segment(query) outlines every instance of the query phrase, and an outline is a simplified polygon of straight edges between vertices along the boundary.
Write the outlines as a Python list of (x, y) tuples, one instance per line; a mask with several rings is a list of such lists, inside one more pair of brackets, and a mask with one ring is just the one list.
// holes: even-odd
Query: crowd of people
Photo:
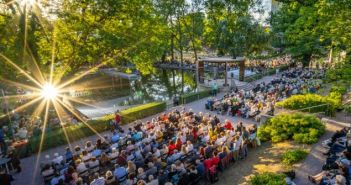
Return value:
[(290, 55), (286, 55), (286, 56), (279, 57), (271, 59), (261, 60), (256, 59), (250, 60), (249, 60), (245, 63), (246, 67), (246, 69), (248, 69), (252, 71), (257, 73), (261, 73), (266, 70), (268, 69), (277, 68), (284, 66), (289, 66), (292, 62), (293, 61)]
[(274, 106), (277, 101), (281, 101), (294, 94), (309, 93), (316, 93), (322, 85), (319, 79), (324, 75), (323, 71), (312, 70), (299, 68), (295, 68), (290, 70), (286, 71), (281, 74), (281, 78), (277, 78), (267, 83), (263, 82), (258, 84), (251, 90), (234, 90), (229, 93), (225, 94), (223, 98), (219, 99), (212, 97), (206, 102), (206, 108), (222, 114), (226, 114), (234, 116), (240, 116), (246, 118), (254, 118), (258, 120), (261, 114), (274, 115)]
[(329, 139), (323, 142), (322, 144), (327, 151), (323, 154), (327, 155), (326, 161), (323, 167), (321, 172), (317, 174), (312, 176), (307, 176), (312, 183), (322, 185), (350, 185), (351, 165), (351, 132), (350, 128), (344, 128), (338, 131)]
[(44, 179), (48, 184), (55, 185), (82, 184), (99, 185), (104, 184), (108, 185), (119, 184), (134, 185), (132, 184), (164, 185), (200, 184), (205, 181), (209, 181), (214, 182), (218, 180), (218, 171), (223, 171), (231, 164), (236, 161), (245, 158), (248, 154), (248, 146), (255, 147), (260, 144), (259, 140), (256, 136), (257, 129), (255, 125), (247, 129), (241, 122), (235, 126), (228, 120), (222, 122), (215, 116), (209, 114), (197, 113), (192, 112), (192, 110), (184, 111), (173, 110), (149, 121), (136, 123), (124, 132), (113, 131), (111, 135), (105, 135), (94, 143), (90, 141), (86, 142), (85, 146), (75, 146), (74, 149), (67, 148), (61, 155), (57, 154), (47, 163), (42, 165), (41, 173)]

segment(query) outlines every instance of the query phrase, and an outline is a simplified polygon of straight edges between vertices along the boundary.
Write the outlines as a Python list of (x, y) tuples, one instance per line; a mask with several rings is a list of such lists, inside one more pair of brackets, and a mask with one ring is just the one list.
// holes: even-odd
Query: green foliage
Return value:
[[(306, 67), (312, 57), (327, 57), (331, 49), (338, 52), (345, 51), (350, 52), (351, 46), (350, 42), (346, 41), (351, 39), (350, 33), (351, 27), (347, 20), (346, 22), (344, 17), (350, 17), (351, 13), (350, 9), (351, 5), (345, 1), (336, 1), (322, 0), (318, 1), (312, 0), (297, 1), (277, 0), (283, 4), (273, 15), (271, 19), (272, 30), (275, 36), (281, 40), (275, 47), (279, 47), (292, 54), (292, 56), (301, 61)], [(350, 61), (350, 57), (346, 60)]]
[(326, 76), (328, 81), (331, 82), (335, 82), (337, 80), (344, 80), (348, 82), (350, 82), (351, 80), (351, 64), (349, 63), (340, 63), (342, 64), (338, 64), (333, 68), (331, 68), (327, 71)]
[(180, 103), (184, 104), (192, 102), (203, 98), (211, 96), (211, 94), (212, 90), (203, 90), (205, 91), (196, 92), (185, 94), (180, 97)]
[[(109, 124), (107, 121), (101, 120), (95, 120), (93, 121), (88, 121), (85, 126), (85, 124), (81, 123), (77, 125), (73, 125), (68, 127), (63, 128), (57, 128), (46, 132), (43, 140), (42, 151), (62, 145), (67, 144), (68, 142), (65, 135), (65, 131), (66, 131), (69, 141), (69, 142), (73, 142), (85, 137), (90, 136), (95, 134), (95, 132), (86, 125), (88, 125), (92, 128), (98, 133), (103, 132), (109, 129)], [(29, 152), (34, 152), (34, 153), (39, 151), (41, 136), (33, 136), (33, 137), (29, 139), (29, 142), (27, 150), (29, 150)]]
[(301, 111), (306, 112), (314, 113), (319, 112), (324, 112), (329, 115), (333, 115), (335, 112), (337, 108), (341, 106), (341, 94), (337, 92), (332, 92), (327, 96), (323, 96), (315, 94), (295, 95), (292, 96), (282, 101), (277, 103), (276, 105), (287, 109), (295, 110), (299, 110), (304, 109)]
[(271, 119), (265, 124), (258, 129), (258, 137), (263, 140), (270, 140), (273, 142), (279, 142), (292, 139), (297, 142), (300, 143), (312, 144), (317, 142), (319, 137), (325, 132), (325, 127), (318, 118), (313, 116), (299, 113), (292, 114), (280, 114), (276, 116)]
[[(67, 135), (69, 142), (73, 142), (85, 137), (106, 131), (110, 129), (109, 125), (109, 121), (114, 118), (114, 115), (109, 115), (97, 120), (89, 120), (86, 124), (82, 123), (75, 125), (71, 125), (62, 129), (63, 128), (58, 128), (45, 132), (45, 134), (42, 147), (42, 151), (68, 143), (66, 136)], [(121, 111), (120, 113), (122, 117), (122, 123), (125, 124), (130, 123), (136, 120), (140, 119), (156, 114), (165, 110), (166, 106), (166, 102), (155, 102), (135, 107)], [(21, 151), (21, 155), (23, 156), (29, 153), (38, 151), (40, 144), (41, 136), (33, 136), (29, 141), (29, 143), (26, 148)]]
[(347, 87), (346, 86), (338, 85), (333, 85), (331, 88), (330, 92), (334, 92), (338, 93), (342, 95), (346, 93), (347, 91)]
[(282, 162), (287, 165), (292, 165), (301, 161), (307, 157), (308, 153), (306, 150), (302, 149), (292, 149), (294, 150), (289, 150), (282, 154)]
[(346, 104), (348, 105), (344, 105), (343, 110), (344, 108), (344, 111), (350, 114), (351, 114), (351, 104)]
[(250, 180), (249, 184), (252, 185), (285, 185), (286, 183), (285, 179), (285, 175), (283, 174), (279, 174), (275, 173), (265, 172), (266, 173), (258, 174), (257, 174), (251, 177)]

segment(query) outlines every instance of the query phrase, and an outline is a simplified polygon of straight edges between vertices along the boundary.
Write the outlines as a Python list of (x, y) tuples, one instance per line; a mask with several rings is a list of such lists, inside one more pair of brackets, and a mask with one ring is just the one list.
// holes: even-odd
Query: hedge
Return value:
[(121, 111), (122, 123), (123, 124), (131, 123), (132, 122), (136, 120), (144, 118), (162, 112), (166, 110), (166, 102), (153, 102), (144, 105), (138, 106), (128, 109)]
[(252, 185), (286, 185), (285, 176), (284, 174), (280, 174), (268, 172), (264, 172), (266, 173), (258, 174), (257, 174), (251, 177), (250, 180), (249, 184)]
[(196, 92), (185, 94), (181, 96), (180, 97), (180, 103), (183, 104), (189, 103), (203, 98), (211, 96), (212, 90), (208, 89), (209, 90), (205, 90), (198, 92)]
[[(282, 107), (287, 109), (296, 110), (304, 109), (303, 112), (308, 112), (313, 113), (320, 112), (324, 112), (328, 115), (334, 115), (337, 108), (341, 107), (341, 101), (342, 97), (340, 93), (336, 92), (332, 92), (327, 96), (323, 96), (315, 94), (295, 95), (292, 96), (276, 104), (278, 107)], [(311, 107), (313, 108), (308, 108)]]
[[(86, 124), (81, 123), (77, 125), (72, 125), (65, 128), (68, 138), (70, 142), (76, 141), (85, 137), (97, 134), (88, 127), (92, 127), (97, 133), (103, 132), (109, 130), (109, 120), (113, 119), (114, 115), (111, 114), (97, 120), (90, 120), (86, 122)], [(121, 111), (122, 121), (123, 124), (129, 123), (142, 118), (156, 114), (165, 110), (166, 108), (166, 102), (153, 102), (147, 104), (135, 107)], [(42, 151), (55, 147), (62, 145), (67, 144), (66, 137), (63, 128), (57, 128), (52, 130), (45, 133), (45, 137), (43, 141)], [(41, 136), (34, 136), (29, 139), (28, 147), (19, 151), (21, 156), (25, 156), (33, 152), (39, 151)]]
[(280, 114), (268, 120), (265, 124), (258, 128), (258, 136), (262, 141), (270, 140), (273, 142), (279, 142), (287, 140), (293, 140), (299, 143), (303, 143), (308, 144), (316, 143), (321, 135), (325, 133), (325, 127), (319, 119), (314, 116), (306, 114), (298, 113), (291, 114), (287, 113), (283, 113), (285, 114)]

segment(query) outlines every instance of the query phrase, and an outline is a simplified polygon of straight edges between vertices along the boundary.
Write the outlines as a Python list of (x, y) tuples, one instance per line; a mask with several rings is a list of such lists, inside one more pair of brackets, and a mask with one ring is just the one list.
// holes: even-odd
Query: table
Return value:
[(6, 169), (6, 172), (9, 173), (10, 173), (8, 166), (8, 162), (9, 163), (11, 159), (9, 158), (1, 158), (0, 161), (0, 166), (1, 166), (5, 165)]

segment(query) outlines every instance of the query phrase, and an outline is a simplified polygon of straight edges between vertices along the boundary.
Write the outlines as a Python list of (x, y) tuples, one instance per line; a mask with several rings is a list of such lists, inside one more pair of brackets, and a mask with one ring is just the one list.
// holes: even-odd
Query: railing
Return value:
[[(309, 110), (307, 111), (308, 113), (317, 114), (322, 113), (327, 114), (327, 110), (328, 111), (330, 106), (332, 105), (327, 103), (326, 104), (322, 104), (314, 106), (312, 106), (304, 108), (294, 110), (288, 109), (281, 107), (277, 108), (278, 111), (279, 109), (283, 111), (280, 112), (289, 112), (293, 113), (298, 112), (307, 112), (304, 110)], [(324, 112), (311, 112), (311, 109), (319, 107), (323, 107), (326, 106), (326, 108)], [(279, 111), (278, 113), (280, 113)]]

